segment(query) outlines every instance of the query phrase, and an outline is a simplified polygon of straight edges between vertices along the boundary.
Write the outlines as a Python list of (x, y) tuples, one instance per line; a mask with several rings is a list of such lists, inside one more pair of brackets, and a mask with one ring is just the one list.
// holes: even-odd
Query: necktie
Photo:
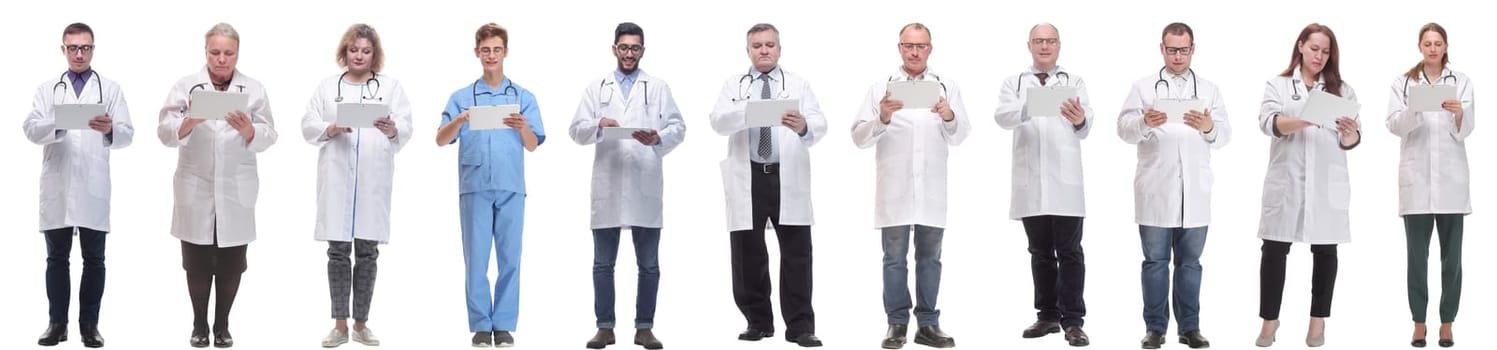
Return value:
[(1046, 85), (1046, 80), (1048, 77), (1048, 73), (1044, 72), (1040, 72), (1042, 73), (1036, 73), (1035, 75), (1038, 79), (1041, 85), (1044, 86)]
[[(758, 147), (757, 151), (759, 156), (763, 159), (767, 161), (772, 152), (771, 127), (761, 127), (759, 130)], [(771, 99), (770, 81), (770, 77), (768, 73), (764, 73), (759, 77), (762, 82), (761, 99), (766, 100)]]

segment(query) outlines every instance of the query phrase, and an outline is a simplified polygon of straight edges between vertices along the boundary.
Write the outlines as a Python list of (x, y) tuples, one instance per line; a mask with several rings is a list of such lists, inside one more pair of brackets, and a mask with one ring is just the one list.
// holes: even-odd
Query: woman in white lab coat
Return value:
[(1329, 317), (1337, 269), (1336, 246), (1350, 241), (1349, 211), (1350, 191), (1346, 152), (1361, 143), (1358, 115), (1340, 116), (1333, 125), (1316, 125), (1301, 118), (1313, 90), (1318, 90), (1353, 101), (1357, 100), (1354, 91), (1342, 81), (1339, 69), (1339, 48), (1331, 28), (1311, 23), (1297, 37), (1288, 69), (1268, 81), (1259, 116), (1260, 130), (1271, 138), (1270, 159), (1262, 192), (1262, 212), (1258, 237), (1263, 240), (1260, 270), (1260, 316), (1265, 321), (1256, 345), (1267, 346), (1274, 342), (1283, 290), (1287, 257), (1292, 243), (1310, 243), (1313, 259), (1311, 319), (1306, 344), (1314, 348), (1324, 343), (1324, 318)]
[[(207, 312), (210, 289), (217, 288), (212, 344), (217, 347), (231, 347), (234, 341), (228, 330), (228, 316), (238, 290), (241, 275), (246, 269), (246, 246), (255, 240), (255, 206), (259, 185), (256, 155), (275, 143), (277, 136), (264, 86), (236, 69), (239, 47), (239, 35), (232, 26), (220, 22), (205, 35), (207, 64), (202, 71), (184, 77), (175, 83), (160, 112), (158, 135), (165, 146), (178, 149), (179, 159), (174, 178), (174, 196), (172, 234), (181, 241), (182, 256), (194, 313), (194, 320), (190, 343), (194, 347), (209, 346)], [(248, 94), (248, 109), (222, 116), (223, 120), (210, 120), (188, 115), (191, 92), (201, 89)]]
[[(1461, 293), (1461, 252), (1464, 216), (1471, 214), (1470, 171), (1464, 141), (1475, 128), (1474, 94), (1471, 79), (1467, 75), (1448, 69), (1446, 30), (1438, 24), (1430, 23), (1420, 28), (1418, 46), (1424, 58), (1406, 73), (1394, 78), (1390, 88), (1387, 129), (1401, 139), (1399, 175), (1400, 215), (1404, 218), (1408, 255), (1407, 283), (1409, 304), (1415, 326), (1411, 345), (1424, 348), (1427, 329), (1425, 323), (1428, 302), (1427, 263), (1432, 230), (1438, 228), (1438, 242), (1441, 254), (1440, 344), (1443, 348), (1453, 346), (1452, 325), (1458, 310)], [(1409, 91), (1430, 85), (1453, 86), (1455, 94), (1442, 102), (1437, 110), (1421, 110), (1411, 104)]]
[[(317, 219), (314, 231), (314, 239), (328, 242), (328, 274), (335, 328), (322, 340), (323, 347), (336, 347), (351, 340), (367, 345), (378, 345), (379, 341), (366, 326), (377, 272), (378, 245), (389, 242), (391, 200), (395, 155), (411, 137), (412, 114), (410, 104), (401, 84), (393, 78), (379, 74), (385, 57), (378, 33), (367, 24), (353, 24), (344, 34), (337, 49), (336, 62), (347, 71), (323, 80), (314, 92), (302, 121), (302, 134), (308, 143), (320, 147), (317, 183)], [(375, 120), (372, 128), (351, 127), (339, 121), (339, 104), (381, 104), (387, 106), (390, 115)], [(346, 321), (351, 315), (356, 320), (351, 331)], [(353, 296), (350, 314), (350, 292)]]

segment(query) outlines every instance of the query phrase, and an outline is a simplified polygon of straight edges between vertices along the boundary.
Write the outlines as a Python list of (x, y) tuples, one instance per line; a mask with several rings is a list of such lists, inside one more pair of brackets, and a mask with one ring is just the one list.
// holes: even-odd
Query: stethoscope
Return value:
[[(497, 96), (514, 96), (514, 98), (518, 98), (518, 91), (512, 83), (503, 86), (505, 87), (500, 91), (501, 93)], [(477, 88), (479, 84), (483, 82), (482, 78), (478, 78), (471, 86), (473, 105), (476, 106), (478, 105), (477, 100)]]
[[(1300, 79), (1292, 79), (1292, 83), (1293, 93), (1291, 96), (1291, 100), (1297, 101), (1302, 98), (1300, 91), (1298, 87), (1302, 85), (1303, 81)], [(1317, 81), (1315, 86), (1311, 88), (1318, 89), (1323, 89), (1323, 83)]]
[[(1165, 77), (1164, 73), (1167, 67), (1162, 67), (1159, 71), (1159, 78), (1156, 82), (1154, 88), (1157, 90), (1160, 84), (1164, 84), (1166, 93), (1163, 95), (1167, 95), (1170, 87), (1170, 82)], [(1190, 74), (1192, 81), (1192, 99), (1198, 99), (1198, 90), (1197, 77), (1194, 73), (1192, 68), (1188, 68), (1188, 74)]]
[[(1451, 85), (1456, 85), (1460, 84), (1461, 80), (1455, 77), (1454, 73), (1449, 73), (1449, 75), (1442, 76), (1432, 83), (1435, 85), (1445, 85), (1446, 78), (1451, 81)], [(1404, 78), (1404, 99), (1409, 99), (1409, 78)], [(1419, 76), (1424, 76), (1425, 81), (1430, 81), (1430, 75), (1427, 75), (1423, 72), (1419, 72)]]
[[(1054, 78), (1058, 81), (1063, 78), (1066, 82), (1058, 86), (1069, 85), (1069, 74), (1063, 71), (1060, 71), (1055, 74)], [(1029, 75), (1032, 76), (1037, 73), (1026, 72), (1019, 75), (1016, 79), (1016, 86), (1022, 87), (1022, 81), (1025, 75)], [(1041, 81), (1042, 86), (1048, 85)]]
[[(99, 95), (97, 104), (103, 104), (102, 97), (103, 97), (102, 86), (102, 81), (98, 72), (94, 71), (91, 78), (98, 81), (97, 87)], [(54, 97), (56, 97), (56, 92), (59, 87), (64, 88), (68, 87), (65, 81), (67, 77), (67, 72), (65, 72), (59, 77), (59, 81), (54, 85)], [(87, 84), (87, 80), (85, 80), (85, 85)]]
[[(366, 88), (361, 90), (368, 90), (372, 93), (368, 96), (363, 95), (361, 91), (360, 97), (361, 101), (365, 100), (382, 101), (382, 97), (378, 97), (378, 92), (382, 84), (377, 79), (375, 75), (371, 75), (370, 79), (365, 84)], [(337, 85), (337, 94), (333, 102), (342, 102), (343, 98), (341, 94), (341, 90), (343, 79), (349, 73), (346, 71), (340, 75)], [(367, 87), (372, 85), (373, 89), (368, 89)]]
[[(600, 102), (600, 105), (606, 106), (610, 104), (615, 93), (609, 93), (605, 94), (604, 88), (611, 88), (611, 90), (616, 93), (620, 90), (615, 86), (615, 82), (604, 78), (600, 83), (599, 90), (599, 94), (603, 96), (607, 96), (608, 99)], [(648, 90), (648, 80), (643, 81), (638, 81), (643, 84), (644, 94), (644, 105), (648, 108), (650, 99), (649, 101)]]
[[(753, 81), (756, 80), (751, 69), (749, 72), (742, 75), (738, 82), (739, 88), (739, 96), (744, 96), (741, 98), (736, 98), (732, 101), (734, 102), (746, 101), (752, 99), (752, 95), (748, 91), (751, 87)], [(780, 78), (781, 88), (777, 99), (786, 99), (789, 97), (785, 77), (783, 71)], [(772, 74), (768, 73), (760, 73), (769, 76), (773, 78)]]

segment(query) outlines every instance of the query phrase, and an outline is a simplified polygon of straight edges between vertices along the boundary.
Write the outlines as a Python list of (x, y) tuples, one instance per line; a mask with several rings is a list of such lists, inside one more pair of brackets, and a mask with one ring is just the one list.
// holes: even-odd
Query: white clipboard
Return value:
[(1179, 123), (1183, 124), (1185, 119), (1185, 114), (1192, 110), (1200, 112), (1205, 112), (1204, 107), (1204, 101), (1199, 99), (1157, 99), (1152, 109), (1167, 114), (1167, 123)]
[(1444, 101), (1457, 99), (1457, 92), (1455, 86), (1445, 85), (1413, 85), (1408, 87), (1408, 101), (1410, 110), (1417, 112), (1431, 112), (1444, 111), (1442, 106)]
[(654, 130), (649, 128), (610, 127), (602, 128), (602, 139), (606, 141), (611, 140), (634, 140), (633, 133), (640, 131), (649, 131)]
[(468, 110), (469, 116), (469, 130), (513, 129), (503, 123), (503, 119), (508, 117), (512, 114), (519, 113), (520, 109), (519, 105), (515, 104), (506, 104), (508, 105), (486, 106), (474, 106)]
[(1358, 115), (1361, 107), (1359, 103), (1319, 90), (1312, 90), (1305, 107), (1301, 114), (1300, 118), (1314, 124), (1324, 127), (1334, 127), (1338, 118)]
[(940, 82), (932, 81), (892, 81), (888, 83), (886, 90), (890, 93), (889, 100), (902, 101), (904, 109), (929, 109), (935, 106), (941, 96), (942, 86)]
[(746, 126), (751, 128), (766, 127), (772, 127), (782, 125), (782, 120), (785, 113), (793, 111), (798, 113), (800, 106), (799, 99), (786, 99), (782, 100), (749, 100), (745, 110)]
[(106, 113), (104, 104), (58, 104), (53, 106), (53, 113), (55, 120), (55, 128), (60, 129), (78, 130), (85, 129), (90, 129), (88, 125), (91, 120)]
[(231, 113), (238, 111), (247, 113), (248, 107), (248, 94), (240, 92), (225, 92), (205, 90), (192, 91), (190, 98), (190, 109), (187, 117), (211, 120), (223, 120)]
[(1033, 87), (1025, 89), (1025, 113), (1031, 117), (1048, 117), (1061, 116), (1060, 110), (1063, 103), (1076, 97), (1077, 93), (1077, 89), (1073, 87), (1057, 86), (1050, 87)]
[(389, 115), (389, 111), (388, 106), (383, 104), (343, 103), (338, 104), (335, 125), (342, 127), (363, 128), (373, 128), (376, 120), (383, 118)]

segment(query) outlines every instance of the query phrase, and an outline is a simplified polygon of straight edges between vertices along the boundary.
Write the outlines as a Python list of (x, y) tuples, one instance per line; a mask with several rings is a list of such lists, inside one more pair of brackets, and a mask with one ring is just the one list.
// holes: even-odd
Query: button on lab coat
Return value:
[[(770, 83), (771, 95), (779, 99), (799, 99), (801, 115), (805, 118), (807, 134), (803, 136), (787, 127), (779, 126), (771, 128), (779, 155), (780, 200), (779, 219), (781, 225), (794, 226), (810, 226), (814, 224), (811, 191), (811, 160), (808, 148), (817, 143), (826, 133), (826, 120), (808, 81), (795, 74), (777, 67), (769, 73), (772, 79)], [(732, 75), (725, 79), (710, 117), (712, 129), (720, 135), (729, 136), (727, 156), (719, 164), (724, 185), (724, 198), (726, 202), (726, 224), (729, 232), (751, 230), (753, 225), (752, 173), (762, 169), (750, 169), (750, 152), (757, 152), (758, 141), (749, 137), (752, 133), (745, 120), (747, 100), (760, 100), (763, 82), (755, 79), (759, 72)]]
[[(323, 80), (314, 92), (301, 123), (302, 134), (307, 142), (319, 147), (317, 178), (317, 218), (313, 237), (318, 240), (347, 242), (358, 239), (389, 243), (391, 199), (394, 175), (394, 157), (407, 143), (412, 135), (412, 110), (402, 84), (394, 78), (377, 74), (373, 84), (342, 85), (342, 102), (335, 101), (339, 95), (340, 76), (333, 76)], [(376, 128), (353, 128), (351, 132), (328, 138), (325, 133), (329, 125), (336, 124), (338, 106), (343, 103), (387, 104), (397, 132), (395, 138), (390, 138)], [(375, 99), (363, 99), (364, 95)]]
[[(48, 81), (39, 86), (33, 102), (33, 108), (23, 123), (23, 129), (28, 139), (35, 144), (43, 145), (43, 166), (40, 189), (40, 231), (69, 227), (82, 227), (105, 232), (110, 232), (111, 185), (110, 172), (110, 149), (120, 149), (132, 144), (133, 127), (125, 100), (118, 84), (93, 72), (94, 78), (88, 79), (80, 95), (76, 95), (70, 79), (61, 78), (62, 86), (56, 81)], [(57, 130), (53, 109), (55, 104), (99, 104), (101, 83), (105, 110), (112, 120), (112, 138), (93, 130)]]
[[(862, 149), (876, 146), (876, 182), (874, 228), (910, 225), (918, 225), (942, 228), (946, 227), (947, 211), (947, 176), (949, 147), (959, 145), (968, 135), (970, 127), (959, 89), (955, 81), (943, 78), (928, 71), (914, 80), (937, 81), (944, 85), (943, 94), (955, 116), (951, 122), (946, 122), (928, 108), (907, 108), (894, 112), (888, 125), (883, 124), (879, 117), (879, 103), (887, 91), (887, 82), (881, 81), (871, 86), (852, 126), (851, 136), (856, 146)], [(898, 72), (889, 81), (905, 81), (913, 79), (902, 72)]]
[(1033, 68), (1021, 74), (1010, 76), (1004, 80), (994, 118), (1000, 127), (1013, 131), (1010, 218), (1016, 220), (1031, 216), (1050, 215), (1085, 217), (1084, 181), (1080, 141), (1088, 136), (1094, 118), (1084, 82), (1080, 76), (1071, 75), (1058, 67), (1049, 72), (1045, 87), (1063, 86), (1076, 88), (1084, 113), (1085, 122), (1079, 129), (1060, 114), (1036, 116), (1026, 113), (1027, 90), (1042, 88)]
[[(1351, 193), (1346, 155), (1340, 145), (1338, 128), (1333, 125), (1324, 127), (1311, 126), (1298, 132), (1280, 137), (1273, 134), (1274, 115), (1299, 117), (1309, 99), (1309, 93), (1297, 69), (1291, 77), (1275, 77), (1267, 82), (1259, 117), (1259, 130), (1272, 138), (1268, 166), (1263, 186), (1261, 219), (1258, 237), (1265, 240), (1314, 244), (1336, 244), (1350, 242), (1349, 206), (1351, 201)], [(1357, 96), (1349, 85), (1343, 84), (1340, 95), (1355, 102)], [(1324, 90), (1324, 83), (1322, 79), (1314, 84), (1316, 90)], [(1302, 98), (1294, 99), (1294, 94), (1299, 94)]]
[[(655, 228), (663, 227), (663, 178), (662, 168), (663, 158), (684, 141), (686, 127), (682, 116), (665, 81), (654, 78), (639, 70), (628, 97), (624, 97), (613, 73), (588, 85), (584, 90), (576, 112), (569, 128), (569, 135), (579, 145), (596, 145), (592, 171), (590, 228), (595, 229), (637, 226)], [(631, 138), (620, 140), (602, 140), (602, 131), (598, 124), (603, 117), (618, 121), (620, 127), (633, 128), (648, 128), (658, 131), (659, 144), (647, 146)]]
[(174, 179), (174, 200), (171, 232), (177, 239), (198, 245), (211, 245), (217, 240), (218, 247), (230, 247), (248, 244), (255, 240), (255, 207), (259, 186), (256, 155), (274, 144), (277, 138), (269, 102), (263, 84), (236, 71), (226, 91), (249, 94), (247, 114), (256, 132), (252, 142), (248, 143), (224, 120), (207, 120), (197, 125), (187, 138), (177, 139), (178, 132), (185, 118), (191, 90), (195, 87), (213, 89), (206, 67), (199, 72), (182, 78), (174, 84), (160, 112), (158, 135), (165, 146), (178, 149), (179, 157)]
[[(1183, 84), (1169, 75), (1169, 89), (1159, 82), (1160, 74), (1151, 74), (1135, 82), (1131, 88), (1118, 119), (1117, 132), (1124, 142), (1137, 145), (1137, 168), (1134, 182), (1136, 223), (1140, 225), (1169, 228), (1190, 228), (1208, 226), (1211, 218), (1211, 195), (1214, 177), (1211, 165), (1211, 150), (1223, 148), (1230, 141), (1231, 129), (1223, 100), (1216, 85), (1187, 71)], [(1148, 128), (1143, 121), (1143, 115), (1159, 98), (1188, 99), (1194, 97), (1201, 99), (1210, 111), (1214, 126), (1208, 135), (1181, 123), (1166, 123), (1156, 128)]]
[[(1410, 79), (1400, 76), (1394, 79), (1391, 85), (1386, 125), (1389, 131), (1401, 138), (1401, 152), (1399, 166), (1399, 215), (1426, 214), (1468, 214), (1472, 212), (1470, 196), (1470, 172), (1464, 139), (1475, 129), (1476, 116), (1472, 83), (1467, 75), (1446, 69), (1437, 77), (1424, 77), (1422, 73), (1418, 79)], [(1460, 131), (1456, 130), (1453, 113), (1443, 110), (1432, 112), (1415, 112), (1410, 110), (1405, 92), (1408, 86), (1432, 84), (1428, 79), (1436, 79), (1437, 84), (1454, 85), (1465, 116)]]

